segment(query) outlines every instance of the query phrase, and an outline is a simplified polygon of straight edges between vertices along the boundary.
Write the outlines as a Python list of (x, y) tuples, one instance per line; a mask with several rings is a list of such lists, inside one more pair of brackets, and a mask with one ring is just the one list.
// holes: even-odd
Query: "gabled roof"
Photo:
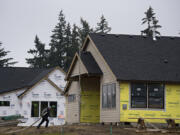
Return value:
[(24, 88), (28, 88), (30, 87), (39, 81), (45, 76), (53, 70), (55, 68), (45, 69), (34, 68), (16, 67), (2, 67), (4, 68), (0, 68), (0, 93), (10, 92), (11, 91), (20, 89)]
[(82, 63), (85, 68), (86, 72), (85, 74), (90, 75), (102, 75), (102, 72), (99, 67), (95, 60), (90, 52), (81, 52), (81, 56), (79, 57), (80, 56), (76, 53), (74, 57), (70, 67), (69, 69), (66, 77), (65, 80), (68, 80), (70, 76), (77, 61), (78, 60)]
[(86, 68), (88, 72), (88, 74), (101, 75), (102, 73), (101, 69), (99, 67), (94, 58), (90, 52), (82, 52), (81, 55), (81, 59)]
[[(161, 37), (154, 41), (151, 37), (147, 37), (134, 35), (125, 35), (105, 34), (90, 34), (89, 37), (93, 42), (107, 63), (118, 80), (127, 81), (131, 80), (138, 81), (155, 81), (176, 82), (180, 82), (180, 37)], [(86, 45), (85, 43), (83, 48), (85, 51)]]

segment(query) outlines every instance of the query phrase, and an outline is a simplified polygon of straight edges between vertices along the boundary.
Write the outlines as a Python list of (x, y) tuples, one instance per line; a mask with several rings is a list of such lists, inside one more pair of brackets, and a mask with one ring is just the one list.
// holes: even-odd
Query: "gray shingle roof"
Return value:
[(95, 75), (93, 74), (100, 75), (102, 74), (102, 72), (95, 60), (90, 52), (82, 52), (81, 55), (81, 59), (83, 63), (88, 71), (88, 74), (92, 74)]
[(0, 68), (0, 93), (8, 92), (11, 91), (23, 88), (29, 87), (35, 84), (36, 83), (51, 71), (55, 68), (47, 69), (30, 68), (18, 67), (2, 67), (4, 68)]
[(93, 41), (104, 58), (107, 63), (110, 67), (113, 73), (114, 73), (118, 80), (151, 81), (155, 81), (176, 82), (180, 82), (180, 37), (163, 37), (159, 38), (155, 41), (150, 37), (146, 37), (134, 35), (133, 36), (127, 35), (103, 34), (90, 34), (90, 37)]

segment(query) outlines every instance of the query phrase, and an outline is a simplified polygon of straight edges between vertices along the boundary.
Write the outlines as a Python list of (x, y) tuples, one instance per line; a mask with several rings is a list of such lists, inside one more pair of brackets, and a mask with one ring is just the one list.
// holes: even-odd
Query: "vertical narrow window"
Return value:
[(142, 83), (133, 83), (131, 86), (131, 108), (147, 108), (147, 85)]
[(39, 102), (37, 101), (32, 101), (31, 113), (31, 117), (39, 117)]
[(107, 108), (108, 96), (107, 98), (108, 89), (107, 85), (103, 85), (102, 92), (102, 108)]
[(44, 101), (42, 101), (41, 104), (41, 113), (39, 114), (42, 114), (42, 111), (46, 108), (48, 107), (48, 102)]
[(112, 108), (115, 108), (116, 106), (116, 86), (115, 82), (112, 86)]
[(57, 117), (57, 102), (50, 102), (51, 109), (50, 113), (50, 117)]
[(116, 86), (115, 88), (116, 84), (114, 83), (112, 84), (107, 84), (103, 85), (102, 90), (102, 108), (115, 108), (116, 106)]
[(162, 84), (149, 84), (148, 87), (148, 108), (163, 109), (164, 107), (164, 85)]
[(108, 97), (107, 95), (108, 99), (107, 108), (112, 108), (112, 85), (107, 85), (108, 89)]

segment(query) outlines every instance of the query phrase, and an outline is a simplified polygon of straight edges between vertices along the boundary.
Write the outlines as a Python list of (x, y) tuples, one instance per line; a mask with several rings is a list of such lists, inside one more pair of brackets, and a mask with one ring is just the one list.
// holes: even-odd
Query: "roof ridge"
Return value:
[[(108, 36), (117, 36), (115, 37), (120, 36), (130, 36), (134, 37), (132, 36), (137, 37), (147, 37), (148, 39), (148, 36), (141, 35), (133, 34), (117, 34), (113, 33), (109, 34), (110, 33), (106, 34), (108, 33), (91, 33), (88, 35), (95, 35)], [(155, 37), (166, 38), (180, 38), (180, 36), (157, 36)], [(150, 38), (152, 38), (151, 36)]]

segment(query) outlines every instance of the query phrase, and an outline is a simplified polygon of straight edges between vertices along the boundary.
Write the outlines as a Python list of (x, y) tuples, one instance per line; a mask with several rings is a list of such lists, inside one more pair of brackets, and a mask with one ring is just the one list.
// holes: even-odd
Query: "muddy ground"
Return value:
[[(56, 127), (50, 127), (46, 128), (42, 127), (40, 129), (36, 129), (35, 127), (28, 128), (30, 129), (22, 130), (21, 132), (9, 133), (9, 135), (110, 135), (110, 126), (108, 125), (68, 125), (70, 126)], [(180, 128), (176, 129), (167, 130), (169, 131), (164, 133), (160, 132), (150, 132), (139, 130), (138, 131), (140, 131), (140, 133), (138, 133), (136, 128), (132, 128), (122, 127), (113, 126), (112, 129), (112, 135), (180, 135)], [(0, 135), (8, 135), (5, 133), (26, 128), (24, 127), (0, 127)], [(62, 130), (63, 128), (63, 132)]]

